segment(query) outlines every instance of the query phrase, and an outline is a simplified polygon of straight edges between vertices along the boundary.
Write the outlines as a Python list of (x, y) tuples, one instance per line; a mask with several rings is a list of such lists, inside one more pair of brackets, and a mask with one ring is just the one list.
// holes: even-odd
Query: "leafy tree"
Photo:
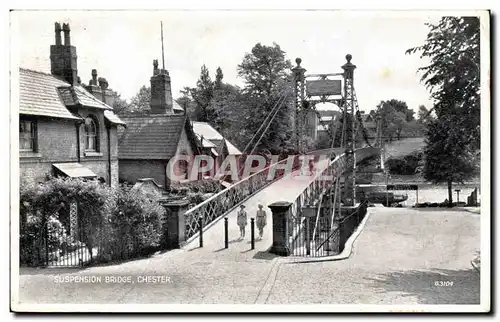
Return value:
[(402, 113), (406, 122), (410, 122), (415, 119), (414, 116), (415, 112), (411, 109), (409, 109), (406, 103), (406, 102), (394, 99), (391, 99), (388, 103), (393, 106), (396, 111)]
[(193, 100), (196, 104), (196, 109), (195, 111), (196, 119), (203, 122), (209, 122), (213, 120), (213, 111), (210, 109), (211, 105), (211, 101), (213, 97), (214, 84), (211, 79), (208, 68), (204, 64), (201, 68), (200, 78), (198, 80), (195, 88), (190, 88), (189, 92)]
[(130, 109), (131, 112), (142, 112), (149, 111), (150, 109), (151, 90), (150, 86), (147, 86), (143, 85), (139, 90), (137, 94), (131, 98)]
[[(294, 113), (290, 109), (290, 100), (293, 95), (291, 91), (290, 80), (290, 69), (292, 66), (291, 62), (285, 57), (285, 53), (276, 42), (271, 46), (267, 46), (257, 43), (252, 49), (250, 53), (245, 54), (243, 61), (238, 67), (238, 76), (244, 79), (245, 83), (244, 94), (248, 112), (245, 116), (247, 123), (245, 130), (245, 136), (250, 139), (263, 123), (267, 115), (272, 111), (275, 106), (281, 106), (268, 129), (259, 144), (258, 149), (263, 150), (267, 149), (272, 153), (280, 153), (288, 149), (292, 146), (293, 128), (290, 124), (294, 121), (290, 116)], [(259, 133), (252, 145), (256, 144), (259, 138), (261, 133)], [(288, 95), (282, 98), (283, 93), (288, 93)]]
[(444, 17), (436, 24), (427, 24), (430, 30), (423, 45), (408, 49), (406, 53), (412, 54), (420, 51), (420, 57), (430, 59), (430, 64), (418, 69), (422, 73), (421, 80), (429, 90), (432, 98), (435, 102), (433, 109), (437, 118), (428, 122), (426, 138), (427, 146), (425, 150), (426, 158), (424, 169), (424, 175), (426, 179), (437, 183), (444, 182), (448, 183), (449, 204), (452, 205), (452, 182), (461, 182), (477, 173), (478, 158), (480, 143), (480, 50), (479, 46), (480, 36), (479, 17)]
[(183, 107), (186, 112), (189, 116), (191, 120), (196, 121), (198, 121), (198, 118), (196, 114), (196, 104), (192, 98), (191, 99), (190, 93), (191, 89), (188, 87), (184, 87), (184, 89), (179, 91), (180, 92), (182, 96), (175, 100), (182, 107)]
[(115, 114), (123, 114), (130, 110), (130, 105), (126, 100), (122, 99), (120, 94), (114, 91), (113, 90), (114, 101), (112, 106)]
[(467, 146), (462, 144), (467, 128), (457, 129), (455, 125), (458, 120), (459, 116), (446, 115), (436, 120), (431, 120), (427, 126), (426, 145), (424, 149), (425, 159), (424, 169), (423, 173), (426, 180), (436, 183), (446, 182), (448, 189), (448, 199), (450, 206), (453, 199), (452, 182), (462, 183), (477, 174), (479, 169), (479, 153), (472, 150)]
[(421, 80), (431, 92), (431, 98), (435, 100), (434, 110), (438, 119), (444, 115), (457, 114), (462, 115), (457, 121), (456, 127), (467, 127), (467, 134), (463, 143), (470, 144), (477, 150), (480, 146), (480, 26), (478, 17), (444, 17), (436, 24), (426, 23), (430, 30), (424, 44), (407, 50), (406, 54), (420, 53), (420, 57), (430, 59), (430, 64), (418, 69), (422, 73)]
[(408, 108), (405, 102), (394, 100), (382, 101), (377, 105), (377, 116), (381, 116), (381, 125), (382, 135), (392, 141), (393, 137), (397, 137), (399, 140), (403, 130), (407, 123), (407, 119), (413, 118), (413, 114), (408, 112), (407, 113)]
[(418, 123), (426, 125), (424, 124), (426, 124), (433, 119), (433, 116), (431, 115), (432, 109), (430, 112), (424, 105), (420, 105), (419, 107), (418, 114), (418, 120), (417, 118)]

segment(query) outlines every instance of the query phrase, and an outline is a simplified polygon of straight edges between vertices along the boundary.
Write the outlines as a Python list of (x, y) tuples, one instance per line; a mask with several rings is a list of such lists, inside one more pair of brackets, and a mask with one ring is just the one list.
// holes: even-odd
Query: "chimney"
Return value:
[[(63, 79), (72, 85), (76, 85), (78, 83), (77, 66), (77, 61), (76, 48), (70, 44), (70, 25), (63, 22), (62, 29), (60, 23), (56, 22), (55, 25), (55, 45), (50, 45), (51, 74)], [(61, 42), (61, 30), (64, 34), (64, 46)]]
[(112, 107), (114, 102), (114, 97), (113, 93), (109, 88), (108, 90), (109, 85), (106, 79), (102, 77), (100, 77), (98, 78), (99, 86), (101, 89), (102, 94), (102, 98), (101, 100), (106, 104)]
[(151, 84), (151, 101), (150, 99), (151, 114), (173, 114), (173, 104), (170, 77), (168, 71), (164, 69), (158, 69), (158, 60), (154, 59), (153, 62), (153, 75), (150, 80)]
[(107, 80), (102, 77), (98, 77), (97, 69), (92, 69), (91, 73), (92, 77), (89, 81), (89, 84), (84, 86), (86, 90), (99, 100), (112, 107), (114, 100), (114, 94), (112, 90), (108, 89), (109, 85)]
[(92, 78), (89, 82), (89, 85), (92, 85), (97, 86), (98, 82), (97, 84), (97, 75), (98, 77), (97, 71), (96, 69), (92, 69), (91, 74)]

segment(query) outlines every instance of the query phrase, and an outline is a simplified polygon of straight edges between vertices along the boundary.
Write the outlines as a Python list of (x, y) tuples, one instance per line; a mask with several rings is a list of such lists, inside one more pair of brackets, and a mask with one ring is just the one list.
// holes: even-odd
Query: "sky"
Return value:
[(159, 59), (161, 68), (161, 44), (160, 21), (163, 21), (165, 67), (170, 73), (174, 98), (181, 97), (179, 91), (186, 86), (194, 87), (199, 76), (201, 66), (205, 63), (214, 79), (216, 68), (220, 66), (223, 72), (225, 82), (243, 86), (243, 81), (237, 77), (237, 66), (257, 42), (271, 46), (275, 41), (286, 52), (286, 56), (294, 63), (296, 57), (302, 58), (302, 66), (307, 69), (306, 74), (341, 72), (346, 53), (352, 55), (352, 62), (357, 66), (354, 76), (355, 87), (360, 109), (366, 111), (374, 109), (381, 100), (398, 99), (405, 101), (409, 107), (417, 111), (419, 105), (432, 106), (428, 92), (421, 82), (417, 69), (427, 63), (417, 55), (406, 55), (405, 50), (424, 43), (429, 28), (424, 23), (438, 21), (442, 13), (429, 11), (284, 11), (121, 11), (16, 11), (11, 14), (11, 27), (12, 55), (21, 67), (50, 73), (50, 45), (54, 44), (54, 21), (70, 23), (71, 30), (71, 44), (76, 46), (78, 58), (78, 74), (85, 84), (91, 79), (91, 69), (97, 69), (99, 77), (106, 77), (110, 88), (121, 94), (123, 98), (129, 99), (144, 85), (148, 85), (153, 70), (152, 59)]

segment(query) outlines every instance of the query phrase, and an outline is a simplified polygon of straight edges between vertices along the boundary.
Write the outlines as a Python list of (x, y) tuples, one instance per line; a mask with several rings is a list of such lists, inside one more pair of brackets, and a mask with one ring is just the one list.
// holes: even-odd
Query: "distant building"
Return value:
[(363, 125), (366, 130), (367, 134), (369, 138), (375, 138), (376, 134), (377, 125), (374, 112), (373, 109), (370, 113), (366, 114), (365, 111), (360, 111), (361, 118), (363, 122)]
[[(90, 178), (98, 178), (112, 186), (118, 185), (118, 159), (117, 128), (126, 126), (124, 122), (113, 113), (111, 92), (105, 79), (95, 80), (90, 91), (82, 84), (78, 76), (76, 48), (70, 44), (70, 25), (55, 23), (55, 45), (50, 45), (51, 74), (20, 68), (19, 115), (19, 136), (20, 174), (21, 182), (32, 183), (45, 181), (48, 175)], [(61, 39), (61, 32), (64, 32), (64, 45)]]
[(216, 130), (209, 124), (205, 122), (192, 122), (194, 131), (202, 144), (204, 154), (212, 157), (214, 161), (213, 169), (209, 173), (203, 174), (213, 176), (219, 168), (225, 158), (230, 155), (238, 157), (242, 155), (242, 152), (235, 146), (227, 140)]
[[(119, 149), (118, 156), (120, 169), (119, 174), (120, 180), (134, 185), (138, 180), (146, 178), (153, 179), (155, 183), (167, 190), (170, 185), (170, 180), (167, 175), (167, 164), (175, 156), (182, 155), (191, 158), (201, 153), (201, 144), (197, 137), (187, 114), (172, 100), (171, 81), (168, 71), (164, 69), (158, 69), (158, 61), (153, 60), (153, 75), (150, 80), (151, 84), (151, 97), (150, 104), (151, 110), (148, 114), (123, 116), (121, 117), (127, 124), (127, 128), (119, 131)], [(175, 170), (177, 175), (182, 176), (187, 180), (191, 164), (186, 161), (177, 161)]]
[(331, 138), (332, 135), (335, 135), (336, 130), (340, 131), (342, 130), (335, 127), (339, 127), (338, 126), (340, 118), (342, 113), (339, 111), (329, 109), (331, 110), (318, 110), (319, 115), (317, 129), (317, 137), (318, 141), (323, 140), (327, 138)]

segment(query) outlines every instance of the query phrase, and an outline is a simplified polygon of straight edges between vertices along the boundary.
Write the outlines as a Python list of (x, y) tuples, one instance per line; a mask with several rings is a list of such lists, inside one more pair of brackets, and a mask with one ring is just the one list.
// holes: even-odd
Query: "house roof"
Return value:
[(361, 118), (363, 122), (373, 122), (373, 118), (372, 115), (368, 114), (361, 114)]
[(198, 134), (196, 134), (197, 138), (199, 139), (202, 144), (203, 148), (214, 148), (217, 146), (214, 143)]
[(184, 111), (184, 108), (179, 105), (181, 104), (179, 104), (174, 100), (172, 100), (173, 104), (173, 110), (180, 111)]
[(228, 151), (229, 155), (240, 155), (242, 154), (237, 147), (235, 147), (232, 143), (227, 140), (216, 130), (212, 126), (206, 122), (198, 122), (194, 121), (196, 122), (192, 122), (194, 132), (199, 136), (203, 136), (203, 138), (208, 140), (213, 143), (220, 149), (223, 141), (225, 141)]
[(156, 115), (122, 117), (124, 122), (127, 124), (127, 129), (119, 128), (118, 133), (119, 137), (118, 142), (119, 143), (118, 156), (121, 159), (169, 159), (175, 155), (182, 130), (186, 125), (186, 115), (174, 114), (173, 115), (155, 114)]
[(80, 119), (82, 118), (68, 111), (59, 93), (58, 88), (61, 87), (70, 87), (69, 84), (51, 75), (26, 69), (20, 69), (19, 114), (35, 115), (71, 119)]
[(121, 125), (126, 126), (126, 123), (121, 120), (118, 116), (111, 111), (107, 110), (105, 110), (104, 113), (105, 119), (114, 124), (119, 124)]
[(81, 117), (69, 111), (66, 107), (80, 105), (104, 110), (106, 118), (112, 123), (126, 125), (123, 121), (113, 113), (112, 107), (97, 99), (83, 87), (79, 85), (72, 86), (68, 83), (52, 75), (41, 72), (20, 68), (20, 104), (19, 113), (21, 114), (53, 117), (71, 119), (81, 119)]
[(66, 86), (58, 88), (61, 97), (63, 101), (66, 106), (74, 106), (80, 104), (84, 106), (107, 110), (111, 110), (113, 108), (96, 98), (90, 93), (80, 85), (70, 86), (67, 83)]

